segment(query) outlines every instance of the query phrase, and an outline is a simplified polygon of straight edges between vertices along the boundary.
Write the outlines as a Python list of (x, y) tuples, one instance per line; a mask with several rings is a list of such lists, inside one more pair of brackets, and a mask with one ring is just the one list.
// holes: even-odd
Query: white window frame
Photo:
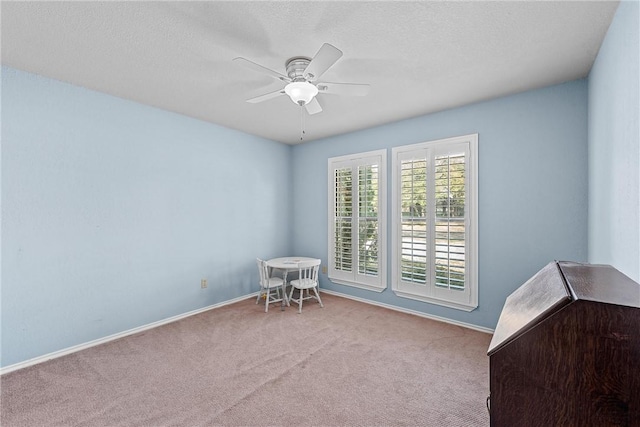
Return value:
[[(387, 275), (386, 271), (387, 255), (387, 177), (386, 173), (387, 165), (387, 150), (378, 150), (368, 152), (352, 154), (328, 159), (328, 278), (335, 283), (377, 292), (381, 292), (387, 288)], [(357, 219), (358, 209), (358, 186), (357, 171), (359, 166), (364, 166), (378, 164), (378, 204), (377, 208), (378, 218), (378, 272), (376, 276), (358, 273), (358, 223)], [(335, 247), (334, 243), (335, 229), (335, 169), (351, 168), (352, 180), (352, 216), (354, 220), (351, 225), (352, 239), (352, 271), (348, 272), (335, 269)]]
[[(478, 134), (460, 136), (392, 148), (392, 245), (391, 252), (392, 272), (391, 279), (393, 292), (398, 296), (471, 312), (478, 306)], [(443, 290), (435, 286), (435, 239), (433, 238), (435, 213), (435, 197), (432, 186), (434, 169), (433, 162), (436, 156), (454, 151), (464, 149), (465, 155), (465, 291), (447, 289)], [(402, 279), (401, 267), (402, 241), (401, 161), (408, 159), (423, 159), (427, 159), (427, 185), (428, 213), (425, 217), (427, 236), (427, 263), (430, 265), (426, 283), (418, 285)]]

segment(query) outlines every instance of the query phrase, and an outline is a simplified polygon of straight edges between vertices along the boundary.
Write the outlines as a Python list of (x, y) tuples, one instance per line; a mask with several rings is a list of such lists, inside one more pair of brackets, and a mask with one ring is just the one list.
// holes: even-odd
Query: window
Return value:
[(392, 182), (392, 289), (399, 296), (470, 311), (477, 307), (478, 286), (477, 281), (477, 148), (478, 136), (476, 134), (393, 148), (392, 153), (393, 178)]
[(386, 288), (386, 150), (380, 150), (329, 159), (329, 209), (328, 218), (329, 239), (328, 243), (329, 253), (329, 279), (334, 282), (380, 292)]

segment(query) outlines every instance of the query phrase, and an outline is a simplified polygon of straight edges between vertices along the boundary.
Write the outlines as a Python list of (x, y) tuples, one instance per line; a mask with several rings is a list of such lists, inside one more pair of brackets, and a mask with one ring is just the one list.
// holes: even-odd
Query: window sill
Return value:
[(409, 293), (397, 290), (392, 291), (399, 297), (416, 300), (446, 307), (460, 310), (468, 312), (475, 310), (479, 306), (476, 304), (465, 304), (446, 300)]
[(348, 281), (341, 279), (336, 279), (329, 276), (329, 280), (333, 283), (353, 287), (367, 290), (377, 292), (382, 292), (386, 289), (386, 285), (373, 285), (356, 282)]

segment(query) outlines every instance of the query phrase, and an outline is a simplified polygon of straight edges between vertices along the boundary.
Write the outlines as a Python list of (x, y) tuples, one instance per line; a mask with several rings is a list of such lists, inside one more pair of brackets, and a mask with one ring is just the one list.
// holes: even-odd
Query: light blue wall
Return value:
[[(479, 133), (479, 307), (471, 313), (397, 297), (389, 287), (381, 294), (332, 283), (322, 274), (320, 286), (334, 291), (490, 328), (495, 326), (506, 297), (542, 267), (553, 260), (587, 261), (587, 81), (580, 80), (568, 83), (373, 128), (358, 132), (295, 146), (293, 152), (294, 210), (293, 249), (296, 254), (318, 257), (327, 263), (327, 158), (336, 156), (473, 133)], [(310, 202), (306, 209), (299, 211), (295, 209), (295, 199), (303, 197)]]
[(621, 1), (589, 76), (589, 225), (588, 258), (590, 262), (610, 264), (640, 283), (640, 79), (639, 57), (640, 53), (639, 17), (640, 7), (639, 1)]
[[(287, 255), (291, 250), (288, 232), (291, 147), (189, 118), (8, 68), (2, 68), (2, 227), (1, 366), (5, 366), (257, 291), (256, 256), (270, 257)], [(210, 287), (200, 290), (200, 278), (206, 278)]]
[[(545, 264), (555, 259), (587, 261), (587, 181), (596, 175), (587, 172), (587, 81), (581, 80), (291, 147), (181, 116), (8, 68), (2, 68), (2, 210), (1, 367), (249, 293), (256, 290), (254, 256), (272, 257), (293, 253), (327, 259), (327, 158), (476, 132), (479, 136), (479, 308), (469, 313), (397, 297), (388, 289), (380, 294), (329, 283), (325, 274), (321, 278), (323, 288), (493, 329), (506, 297)], [(589, 115), (604, 101), (590, 95)], [(593, 71), (589, 87), (611, 79), (598, 77)], [(209, 289), (200, 290), (200, 278), (208, 278)], [(296, 203), (305, 200), (306, 210), (297, 210)], [(610, 64), (602, 52), (597, 61)], [(617, 109), (620, 100), (609, 100)], [(611, 184), (602, 193), (613, 192)]]

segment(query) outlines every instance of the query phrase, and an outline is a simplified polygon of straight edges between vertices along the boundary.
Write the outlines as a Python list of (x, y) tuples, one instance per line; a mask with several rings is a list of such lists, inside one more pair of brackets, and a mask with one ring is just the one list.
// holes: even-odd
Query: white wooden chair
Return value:
[(281, 295), (281, 289), (283, 286), (283, 279), (280, 277), (271, 277), (267, 263), (259, 258), (256, 259), (259, 273), (260, 285), (260, 291), (256, 300), (257, 305), (261, 297), (264, 297), (265, 301), (265, 312), (268, 312), (269, 304), (276, 302), (281, 302), (284, 296), (286, 299), (286, 295)]
[[(317, 300), (322, 308), (323, 304), (319, 295), (318, 290), (319, 283), (318, 280), (318, 272), (321, 261), (320, 258), (312, 261), (298, 262), (298, 279), (290, 281), (291, 289), (289, 297), (289, 301), (297, 302), (299, 307), (299, 313), (301, 313), (303, 300), (310, 299), (312, 298)], [(292, 297), (295, 289), (299, 289), (299, 295), (297, 299)], [(309, 294), (311, 289), (315, 295)]]

